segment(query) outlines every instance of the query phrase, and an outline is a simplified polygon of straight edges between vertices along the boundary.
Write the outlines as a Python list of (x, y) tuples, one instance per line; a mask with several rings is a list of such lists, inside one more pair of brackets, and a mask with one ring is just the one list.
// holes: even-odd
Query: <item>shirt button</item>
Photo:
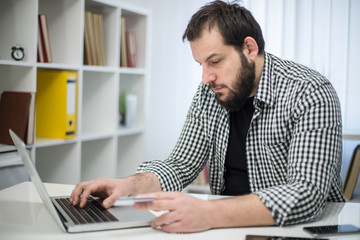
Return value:
[(225, 144), (223, 144), (222, 147), (224, 150), (226, 148)]
[(222, 175), (224, 173), (221, 171), (219, 171), (219, 175)]

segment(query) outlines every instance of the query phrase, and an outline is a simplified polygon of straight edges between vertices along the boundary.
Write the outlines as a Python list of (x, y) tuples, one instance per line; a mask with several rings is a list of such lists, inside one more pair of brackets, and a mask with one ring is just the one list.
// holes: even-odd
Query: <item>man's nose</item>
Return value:
[(212, 82), (216, 80), (216, 78), (215, 74), (210, 71), (204, 67), (203, 66), (202, 82), (204, 84), (210, 84), (208, 83)]

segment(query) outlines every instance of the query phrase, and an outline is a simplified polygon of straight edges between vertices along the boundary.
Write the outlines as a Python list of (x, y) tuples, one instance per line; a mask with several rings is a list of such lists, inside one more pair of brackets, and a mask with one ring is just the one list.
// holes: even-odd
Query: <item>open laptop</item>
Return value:
[(104, 209), (96, 198), (89, 198), (88, 202), (83, 209), (71, 205), (68, 200), (70, 196), (50, 197), (36, 170), (36, 169), (27, 152), (23, 141), (10, 129), (10, 135), (21, 157), (33, 183), (36, 188), (39, 195), (49, 212), (62, 230), (65, 232), (72, 232), (70, 233), (104, 230), (149, 226), (149, 222), (155, 218), (155, 215), (148, 211), (136, 210), (131, 206), (121, 206)]

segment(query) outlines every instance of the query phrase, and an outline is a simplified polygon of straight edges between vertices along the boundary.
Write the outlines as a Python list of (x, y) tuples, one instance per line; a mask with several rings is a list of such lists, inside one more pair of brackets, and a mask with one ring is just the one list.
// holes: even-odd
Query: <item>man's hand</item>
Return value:
[(128, 196), (129, 193), (123, 179), (108, 179), (100, 178), (95, 180), (78, 183), (73, 190), (70, 198), (70, 202), (74, 205), (79, 205), (81, 208), (85, 206), (87, 200), (90, 194), (96, 197), (99, 197), (103, 199), (103, 207), (107, 208), (111, 207), (120, 196)]
[(154, 229), (159, 227), (166, 232), (200, 232), (211, 228), (210, 220), (212, 218), (207, 208), (209, 201), (201, 200), (180, 192), (159, 192), (150, 194), (156, 197), (152, 202), (136, 203), (134, 204), (134, 208), (140, 210), (168, 211), (151, 222), (151, 225)]
[(70, 202), (74, 205), (79, 205), (80, 207), (84, 207), (89, 196), (92, 195), (103, 199), (103, 206), (107, 208), (111, 207), (119, 197), (129, 196), (133, 196), (141, 193), (145, 193), (157, 191), (161, 191), (161, 186), (159, 180), (154, 173), (143, 173), (141, 174), (136, 174), (132, 176), (126, 178), (118, 179), (110, 179), (100, 178), (95, 180), (83, 182), (78, 183), (73, 190), (70, 198)]
[(152, 202), (135, 203), (133, 208), (141, 210), (168, 211), (151, 222), (151, 225), (154, 229), (159, 227), (166, 232), (198, 232), (213, 228), (235, 227), (252, 226), (267, 226), (275, 224), (271, 213), (261, 201), (257, 195), (253, 194), (216, 200), (202, 200), (195, 198), (190, 195), (179, 192), (159, 192), (149, 194), (156, 197)]

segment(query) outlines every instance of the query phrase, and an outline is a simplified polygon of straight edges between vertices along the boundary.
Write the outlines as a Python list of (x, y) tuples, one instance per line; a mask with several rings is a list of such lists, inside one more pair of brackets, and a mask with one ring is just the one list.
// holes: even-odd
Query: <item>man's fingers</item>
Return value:
[(176, 222), (172, 222), (174, 223), (167, 224), (160, 226), (161, 228), (164, 232), (173, 233), (185, 232), (183, 226), (182, 222), (178, 221)]
[(70, 197), (70, 200), (73, 205), (77, 205), (79, 204), (79, 200), (81, 195), (83, 191), (83, 187), (84, 183), (78, 183), (73, 190)]
[(87, 200), (89, 197), (91, 193), (91, 189), (87, 188), (86, 188), (84, 189), (83, 190), (83, 191), (81, 195), (80, 201), (80, 205), (78, 205), (82, 208), (86, 205), (87, 201)]
[(80, 207), (84, 207), (86, 203), (88, 198), (92, 192), (96, 192), (98, 187), (98, 184), (96, 184), (88, 182), (84, 182), (77, 184), (71, 195), (71, 201), (73, 205), (79, 205)]
[(114, 193), (112, 194), (107, 198), (103, 200), (102, 204), (104, 208), (108, 208), (114, 205), (114, 204), (119, 197), (119, 195)]
[(138, 210), (144, 210), (163, 211), (167, 211), (165, 210), (171, 211), (175, 209), (176, 209), (176, 204), (174, 201), (167, 199), (159, 199), (157, 198), (152, 201), (146, 202), (139, 202), (134, 204), (134, 208)]
[(169, 212), (164, 214), (163, 214), (151, 222), (151, 227), (156, 228), (160, 227), (163, 228), (163, 227), (174, 223), (178, 221), (179, 220), (177, 214), (173, 212)]

